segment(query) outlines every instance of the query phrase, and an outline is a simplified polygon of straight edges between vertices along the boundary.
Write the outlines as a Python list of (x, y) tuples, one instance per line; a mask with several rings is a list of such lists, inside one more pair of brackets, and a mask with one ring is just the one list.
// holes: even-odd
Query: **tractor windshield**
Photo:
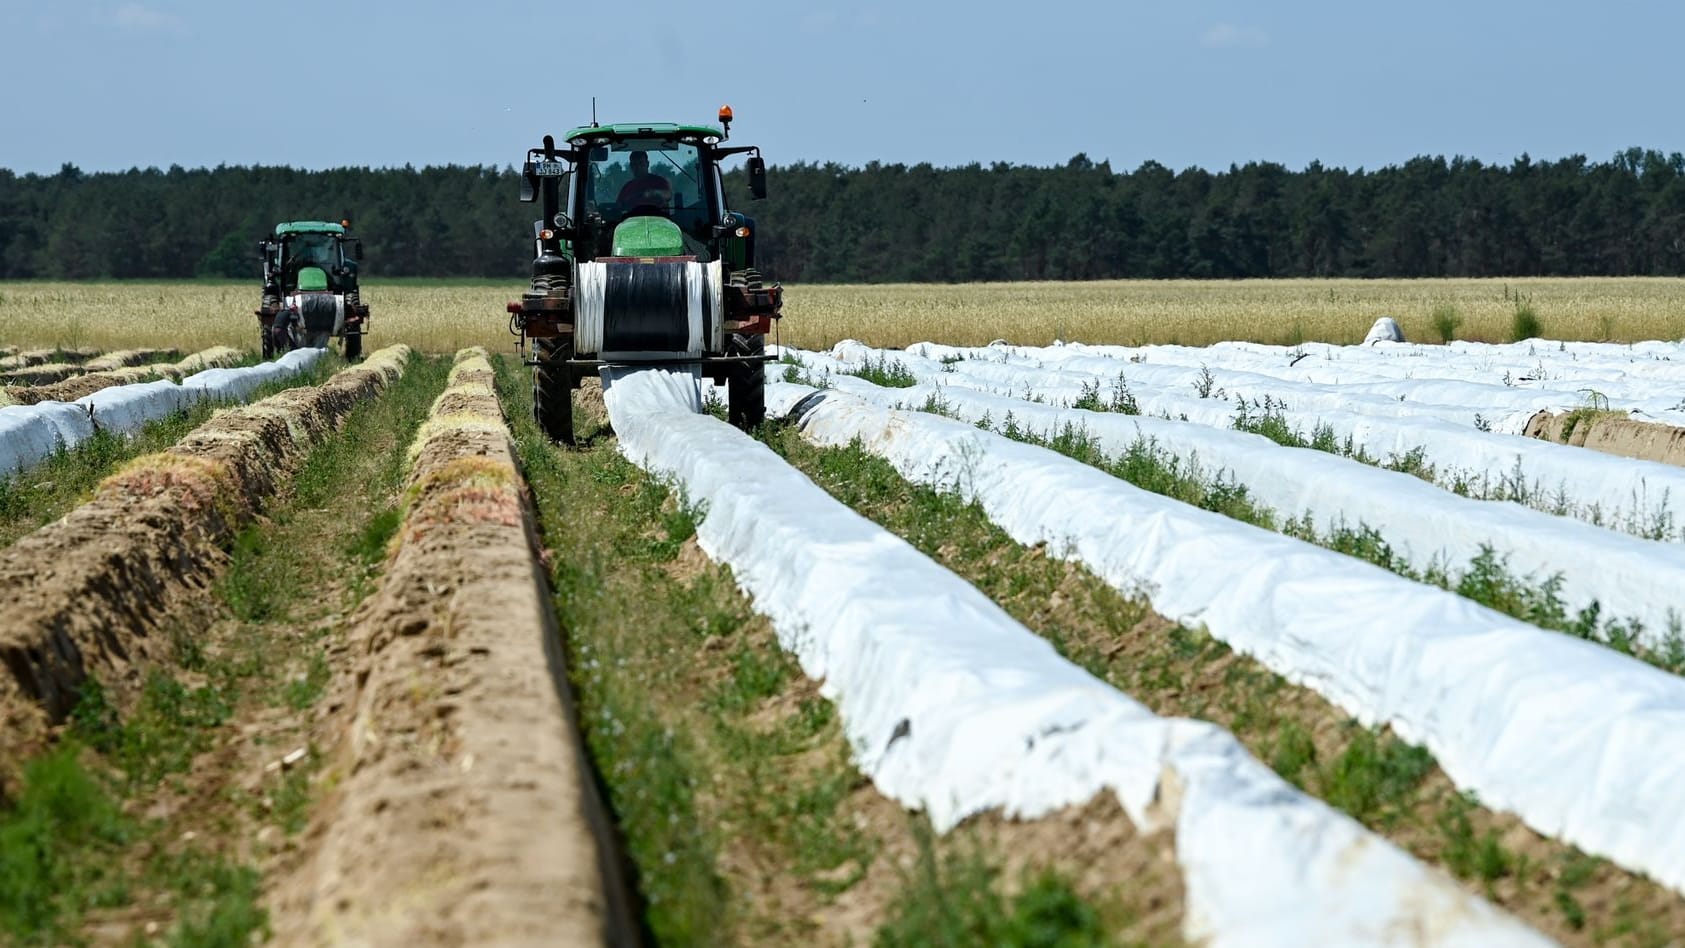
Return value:
[(303, 267), (314, 266), (330, 272), (340, 266), (340, 254), (337, 241), (333, 235), (325, 234), (303, 234), (291, 237), (287, 242), (286, 251), (287, 255), (286, 266), (289, 271), (294, 272)]
[(659, 138), (621, 140), (591, 148), (585, 169), (584, 191), (587, 215), (598, 215), (611, 226), (628, 217), (653, 214), (668, 217), (694, 237), (705, 233), (709, 223), (704, 183), (698, 152), (695, 145)]

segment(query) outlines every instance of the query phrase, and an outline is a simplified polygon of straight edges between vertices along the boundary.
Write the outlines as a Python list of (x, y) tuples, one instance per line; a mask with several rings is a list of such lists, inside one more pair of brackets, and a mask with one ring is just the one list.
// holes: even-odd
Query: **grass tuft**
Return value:
[(1448, 344), (1456, 338), (1456, 333), (1463, 323), (1463, 318), (1456, 306), (1449, 303), (1435, 304), (1430, 314), (1430, 321), (1441, 342)]
[(1519, 342), (1543, 336), (1542, 324), (1534, 305), (1529, 300), (1517, 300), (1510, 326), (1510, 337), (1512, 342)]
[(883, 387), (911, 387), (917, 384), (917, 377), (900, 360), (893, 360), (886, 354), (881, 354), (875, 358), (868, 358), (853, 370), (845, 373), (856, 376)]
[(1080, 948), (1110, 944), (1099, 911), (1081, 898), (1064, 878), (1050, 871), (1029, 878), (1015, 898), (1003, 893), (999, 871), (978, 850), (938, 853), (927, 827), (918, 834), (919, 854), (915, 867), (906, 875), (901, 891), (873, 940), (879, 948), (913, 948), (985, 945)]

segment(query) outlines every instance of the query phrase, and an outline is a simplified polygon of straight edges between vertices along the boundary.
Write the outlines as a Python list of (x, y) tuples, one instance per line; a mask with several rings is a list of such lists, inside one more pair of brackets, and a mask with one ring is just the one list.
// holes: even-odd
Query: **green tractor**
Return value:
[(781, 315), (782, 287), (766, 284), (755, 265), (755, 222), (727, 207), (721, 164), (730, 156), (752, 153), (747, 164), (750, 193), (756, 200), (766, 195), (765, 165), (756, 146), (726, 146), (732, 111), (720, 109), (720, 127), (650, 123), (585, 126), (568, 131), (560, 145), (547, 134), (542, 147), (529, 150), (522, 171), (522, 202), (541, 201), (541, 218), (533, 224), (535, 254), (529, 291), (506, 307), (526, 363), (532, 366), (535, 414), (542, 430), (553, 440), (573, 444), (572, 391), (604, 365), (697, 365), (703, 376), (726, 387), (729, 422), (747, 431), (764, 421), (765, 338)]
[(361, 303), (358, 279), (359, 262), (363, 259), (362, 242), (348, 234), (349, 219), (340, 222), (298, 221), (277, 224), (271, 237), (258, 242), (264, 280), (260, 308), (255, 311), (260, 323), (263, 358), (267, 359), (299, 347), (326, 348), (331, 337), (342, 338), (346, 359), (357, 359), (362, 353), (362, 338), (369, 321), (369, 307)]

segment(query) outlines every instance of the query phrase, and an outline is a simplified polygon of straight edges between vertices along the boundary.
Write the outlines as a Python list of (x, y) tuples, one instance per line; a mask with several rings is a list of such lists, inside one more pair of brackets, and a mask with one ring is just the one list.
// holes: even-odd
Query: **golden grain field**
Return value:
[[(1302, 341), (1359, 342), (1377, 316), (1392, 315), (1411, 341), (1438, 342), (1434, 310), (1460, 319), (1456, 338), (1507, 342), (1518, 305), (1530, 306), (1547, 338), (1628, 341), (1685, 337), (1685, 280), (1653, 278), (1577, 278), (1512, 280), (1373, 280), (1131, 281), (949, 285), (800, 285), (788, 287), (781, 341), (806, 348), (824, 347), (851, 337), (879, 346), (900, 346), (924, 340), (983, 345), (995, 339), (1034, 345), (1061, 339), (1100, 343), (1179, 343), (1198, 346), (1228, 339), (1290, 344)], [(222, 343), (252, 350), (257, 345), (256, 283), (19, 283), (0, 283), (0, 346), (123, 348), (168, 346), (193, 351)], [(448, 353), (473, 344), (504, 352), (513, 346), (502, 304), (520, 295), (521, 283), (382, 283), (376, 278), (365, 286), (363, 299), (373, 307), (371, 346), (401, 341), (429, 352)]]

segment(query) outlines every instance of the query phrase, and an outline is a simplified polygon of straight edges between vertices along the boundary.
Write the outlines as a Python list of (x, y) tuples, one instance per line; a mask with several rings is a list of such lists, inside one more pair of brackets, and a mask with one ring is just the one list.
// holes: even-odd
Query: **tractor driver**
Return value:
[(630, 210), (645, 206), (652, 206), (665, 211), (670, 206), (671, 185), (665, 177), (650, 172), (648, 154), (640, 150), (631, 152), (630, 164), (633, 177), (622, 186), (617, 198), (617, 203), (622, 209)]

